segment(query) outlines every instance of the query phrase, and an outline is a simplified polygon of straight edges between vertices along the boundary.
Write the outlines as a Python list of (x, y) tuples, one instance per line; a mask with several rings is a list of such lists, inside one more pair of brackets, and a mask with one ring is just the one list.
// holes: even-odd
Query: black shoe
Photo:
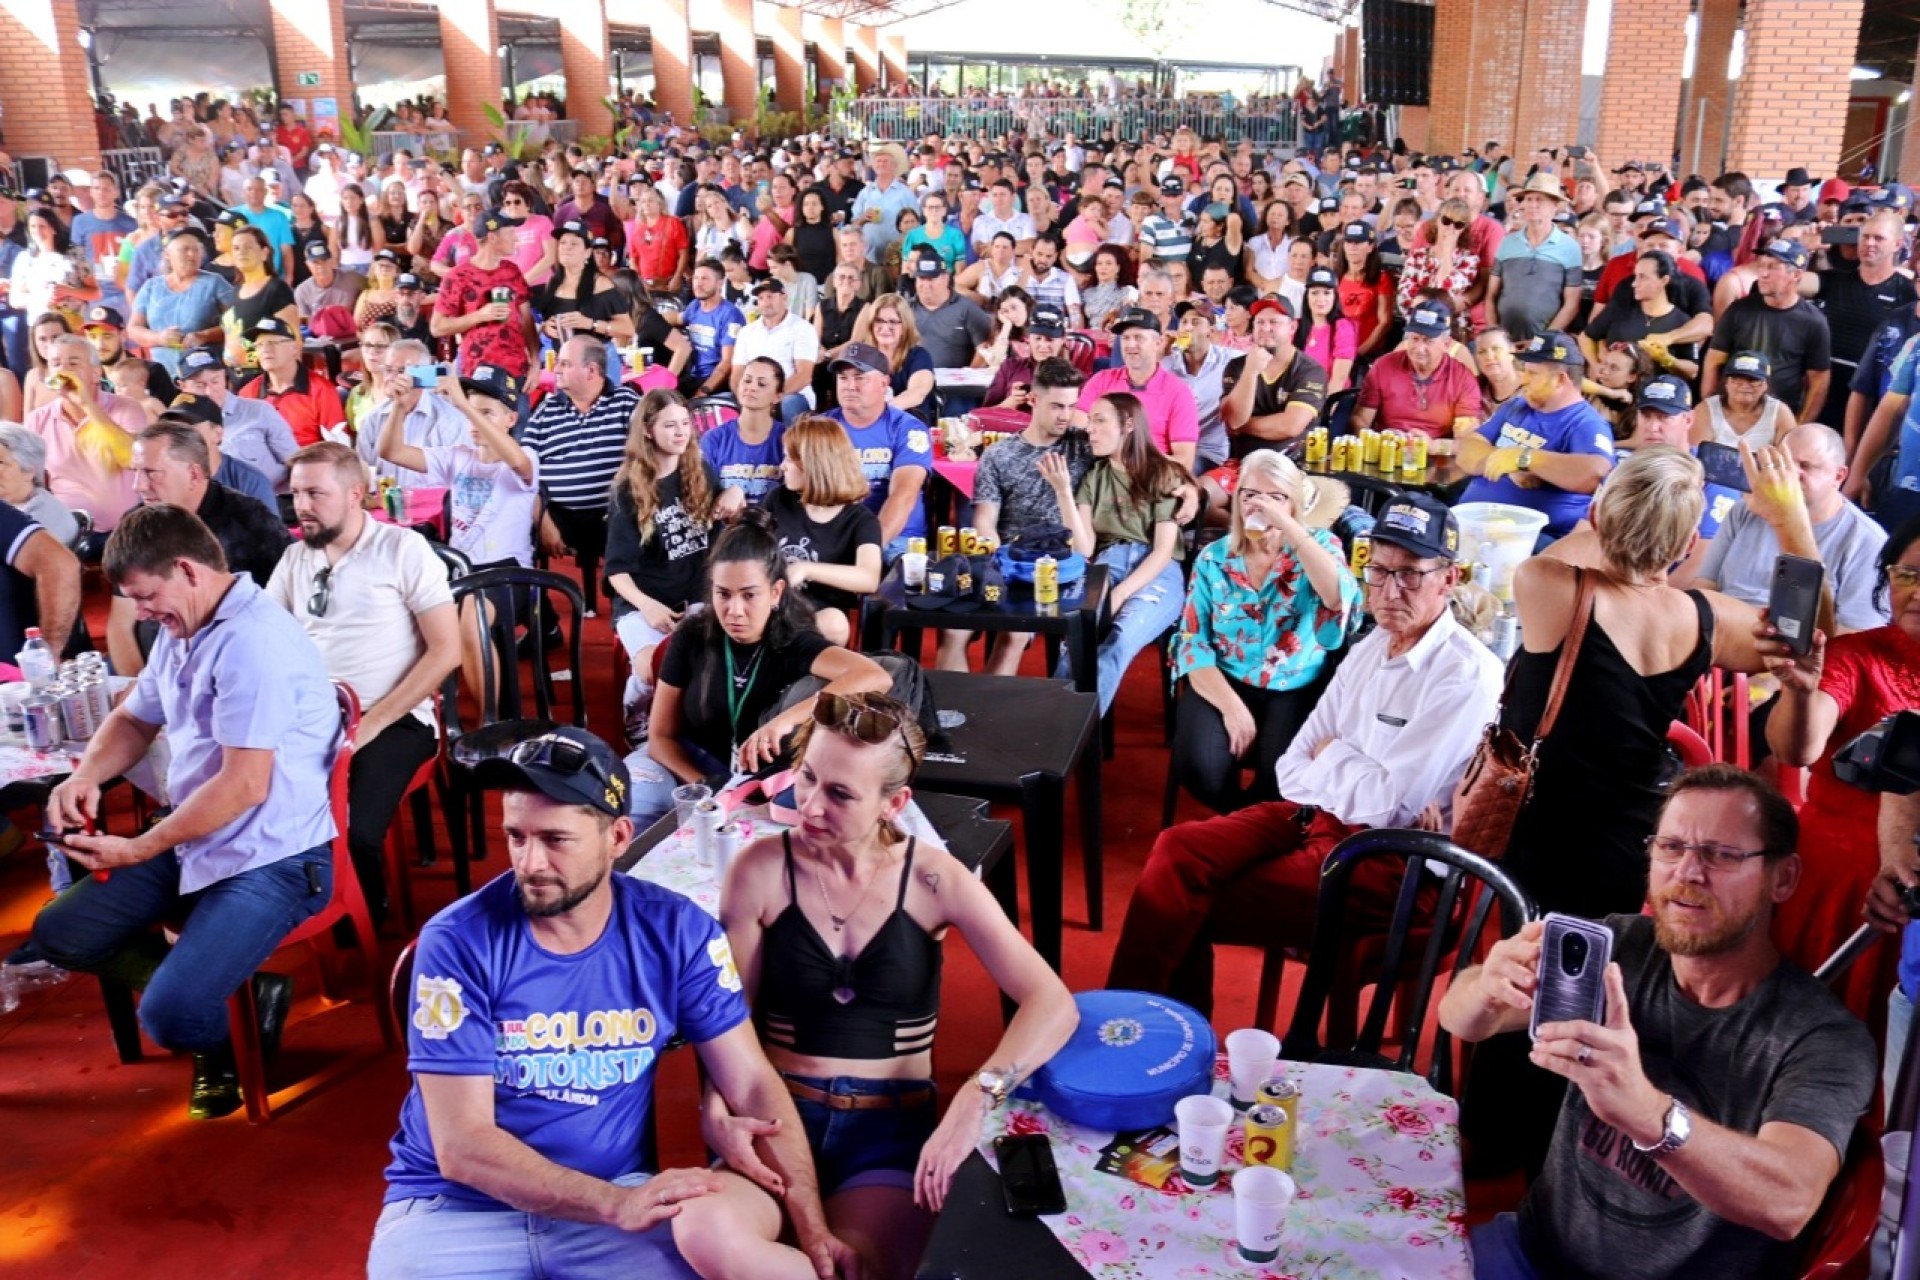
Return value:
[(289, 976), (262, 972), (255, 974), (252, 980), (263, 1063), (270, 1063), (276, 1056), (291, 1007), (294, 983)]
[(193, 1055), (194, 1073), (190, 1090), (189, 1115), (191, 1119), (214, 1119), (230, 1115), (242, 1106), (242, 1096), (231, 1051), (223, 1049), (213, 1052)]

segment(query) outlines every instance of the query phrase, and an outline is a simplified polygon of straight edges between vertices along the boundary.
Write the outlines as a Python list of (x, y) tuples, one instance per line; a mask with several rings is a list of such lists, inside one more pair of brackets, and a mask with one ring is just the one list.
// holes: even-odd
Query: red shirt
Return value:
[(522, 324), (523, 308), (530, 306), (530, 292), (524, 275), (513, 260), (504, 260), (492, 270), (482, 270), (471, 259), (454, 268), (443, 280), (434, 302), (437, 314), (455, 318), (472, 314), (490, 305), (494, 288), (504, 288), (512, 292), (514, 307), (506, 321), (483, 323), (458, 335), (460, 374), (469, 375), (483, 363), (503, 369), (523, 381), (531, 364)]
[(303, 364), (297, 371), (293, 384), (284, 392), (272, 392), (268, 386), (269, 379), (264, 375), (249, 382), (239, 393), (244, 398), (263, 400), (272, 405), (289, 424), (297, 444), (303, 448), (321, 441), (321, 429), (339, 427), (345, 423), (346, 417), (338, 391), (326, 378), (311, 373)]
[(1373, 428), (1419, 431), (1435, 439), (1452, 437), (1452, 422), (1459, 417), (1483, 418), (1482, 396), (1474, 373), (1458, 360), (1447, 356), (1431, 379), (1422, 386), (1404, 351), (1394, 351), (1377, 359), (1362, 382), (1357, 407), (1376, 410)]
[(291, 164), (298, 170), (305, 167), (310, 157), (314, 144), (312, 137), (305, 127), (297, 123), (291, 126), (282, 125), (277, 127), (274, 134), (276, 143), (280, 146), (287, 148), (291, 155)]
[(654, 224), (648, 224), (638, 218), (627, 224), (626, 243), (634, 269), (648, 282), (662, 282), (672, 278), (684, 262), (689, 246), (685, 227), (680, 219), (663, 214)]
[[(1640, 251), (1636, 251), (1612, 256), (1604, 267), (1596, 283), (1594, 298), (1595, 303), (1605, 305), (1616, 288), (1629, 281)], [(1710, 284), (1700, 266), (1689, 258), (1677, 257), (1676, 264), (1680, 270), (1692, 276), (1704, 284)]]

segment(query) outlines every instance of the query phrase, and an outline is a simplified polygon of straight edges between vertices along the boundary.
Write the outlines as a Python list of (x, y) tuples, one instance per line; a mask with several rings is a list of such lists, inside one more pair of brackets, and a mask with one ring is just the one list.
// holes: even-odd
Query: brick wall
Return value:
[(879, 53), (886, 80), (890, 84), (906, 80), (909, 76), (907, 45), (904, 33), (895, 31), (884, 31), (879, 36)]
[(1710, 178), (1725, 170), (1723, 162), (1732, 102), (1732, 86), (1727, 79), (1731, 49), (1741, 21), (1741, 0), (1699, 0), (1695, 63), (1691, 92), (1681, 119), (1681, 174), (1697, 173)]
[(1475, 0), (1436, 0), (1430, 70), (1429, 145), (1434, 152), (1456, 153), (1467, 146), (1478, 147), (1484, 139), (1470, 142), (1467, 130), (1467, 90), (1475, 24)]
[[(275, 67), (280, 78), (276, 87), (281, 97), (307, 101), (327, 97), (336, 99), (341, 117), (349, 112), (353, 98), (353, 80), (348, 62), (343, 3), (339, 0), (270, 0), (269, 6)], [(319, 73), (319, 87), (299, 84), (300, 73)]]
[(1357, 25), (1344, 28), (1340, 47), (1342, 73), (1345, 95), (1349, 101), (1360, 101), (1364, 96), (1361, 31)]
[(497, 17), (492, 0), (440, 0), (438, 5), (443, 56), (445, 64), (449, 118), (456, 127), (471, 137), (489, 137), (493, 130), (481, 109), (486, 104), (500, 105), (502, 97), (502, 71), (500, 63)]
[(1399, 107), (1398, 120), (1398, 136), (1404, 140), (1410, 150), (1417, 152), (1428, 152), (1431, 148), (1431, 107), (1407, 105)]
[(94, 169), (98, 163), (98, 142), (95, 134), (86, 54), (78, 42), (79, 27), (76, 0), (7, 0), (0, 4), (0, 89), (5, 95), (6, 150), (14, 157), (50, 156), (63, 168)]
[(855, 24), (847, 28), (848, 40), (854, 65), (854, 73), (859, 88), (864, 91), (876, 87), (879, 82), (879, 67), (877, 29), (871, 25)]
[(605, 102), (611, 92), (611, 59), (606, 10), (601, 0), (562, 0), (549, 10), (558, 21), (564, 74), (567, 82), (567, 113), (585, 135), (611, 135), (613, 117)]
[(848, 47), (845, 24), (842, 19), (820, 17), (810, 13), (803, 18), (803, 29), (805, 39), (815, 44), (817, 75), (820, 82), (847, 80), (851, 74), (847, 58)]
[(1670, 157), (1680, 102), (1689, 0), (1636, 0), (1613, 4), (1596, 143), (1602, 161), (1612, 168), (1627, 159), (1666, 159)]
[(755, 114), (758, 91), (758, 66), (752, 0), (719, 0), (717, 30), (720, 43), (724, 105), (731, 111), (736, 122), (747, 120)]
[(1537, 148), (1570, 144), (1577, 138), (1581, 87), (1581, 59), (1587, 0), (1527, 0), (1513, 132), (1509, 147), (1518, 155)]
[(1743, 71), (1736, 90), (1728, 166), (1756, 177), (1777, 176), (1798, 163), (1818, 175), (1832, 175), (1840, 157), (1850, 84), (1862, 14), (1862, 0), (1748, 0)]
[(783, 5), (774, 8), (774, 26), (768, 34), (773, 44), (775, 69), (775, 97), (777, 106), (784, 111), (799, 111), (803, 109), (806, 90), (805, 59), (805, 42), (803, 34), (803, 10)]
[(1465, 128), (1466, 144), (1480, 150), (1490, 139), (1502, 142), (1511, 154), (1520, 151), (1516, 138), (1516, 114), (1522, 73), (1521, 58), (1527, 35), (1527, 0), (1499, 0), (1476, 7), (1467, 71)]
[(613, 24), (646, 26), (651, 39), (654, 82), (653, 100), (679, 123), (690, 123), (693, 111), (691, 36), (686, 0), (605, 0), (608, 21)]
[(1898, 178), (1909, 186), (1920, 182), (1920, 54), (1917, 53), (1913, 92), (1907, 106), (1907, 123), (1904, 144), (1900, 153)]

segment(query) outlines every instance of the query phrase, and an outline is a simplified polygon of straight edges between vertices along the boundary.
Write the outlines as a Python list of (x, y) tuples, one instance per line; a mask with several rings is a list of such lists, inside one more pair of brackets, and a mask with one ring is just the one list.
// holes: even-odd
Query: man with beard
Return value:
[[(1873, 1090), (1876, 1056), (1871, 1036), (1825, 986), (1781, 957), (1770, 938), (1773, 911), (1793, 894), (1802, 872), (1796, 815), (1786, 800), (1756, 776), (1727, 764), (1691, 769), (1674, 782), (1648, 847), (1650, 915), (1608, 916), (1613, 961), (1604, 974), (1605, 1018), (1542, 1023), (1530, 1054), (1535, 1065), (1569, 1080), (1543, 1173), (1531, 1183), (1518, 1215), (1503, 1214), (1473, 1233), (1477, 1278), (1594, 1273), (1609, 1258), (1634, 1258), (1633, 1274), (1644, 1277), (1785, 1275), (1799, 1255), (1796, 1239), (1819, 1209)], [(1542, 965), (1568, 963), (1564, 953), (1543, 957), (1543, 924), (1535, 921), (1493, 947), (1486, 961), (1456, 978), (1439, 1007), (1441, 1025), (1469, 1044), (1528, 1027)]]
[[(413, 971), (409, 1066), (413, 1070), (368, 1265), (371, 1278), (470, 1275), (499, 1257), (537, 1250), (551, 1273), (580, 1277), (853, 1274), (858, 1260), (828, 1229), (807, 1140), (790, 1094), (760, 1047), (727, 939), (715, 920), (681, 896), (611, 869), (634, 833), (626, 811), (631, 775), (609, 746), (583, 729), (559, 728), (480, 766), (482, 784), (499, 786), (511, 871), (438, 915), (422, 931)], [(678, 1034), (693, 1044), (708, 1079), (733, 1116), (765, 1118), (753, 1181), (781, 1198), (777, 1202), (729, 1169), (650, 1169), (646, 1150), (661, 1049)], [(681, 1203), (706, 1196), (704, 1231), (677, 1231)], [(770, 1240), (785, 1216), (799, 1250)], [(716, 1231), (717, 1219), (738, 1216), (736, 1228)]]

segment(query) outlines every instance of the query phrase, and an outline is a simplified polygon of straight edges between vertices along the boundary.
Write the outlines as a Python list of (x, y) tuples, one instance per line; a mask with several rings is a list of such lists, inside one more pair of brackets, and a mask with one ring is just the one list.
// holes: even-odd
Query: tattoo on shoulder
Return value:
[(924, 882), (926, 883), (931, 891), (937, 894), (941, 876), (936, 872), (925, 872), (922, 877)]

